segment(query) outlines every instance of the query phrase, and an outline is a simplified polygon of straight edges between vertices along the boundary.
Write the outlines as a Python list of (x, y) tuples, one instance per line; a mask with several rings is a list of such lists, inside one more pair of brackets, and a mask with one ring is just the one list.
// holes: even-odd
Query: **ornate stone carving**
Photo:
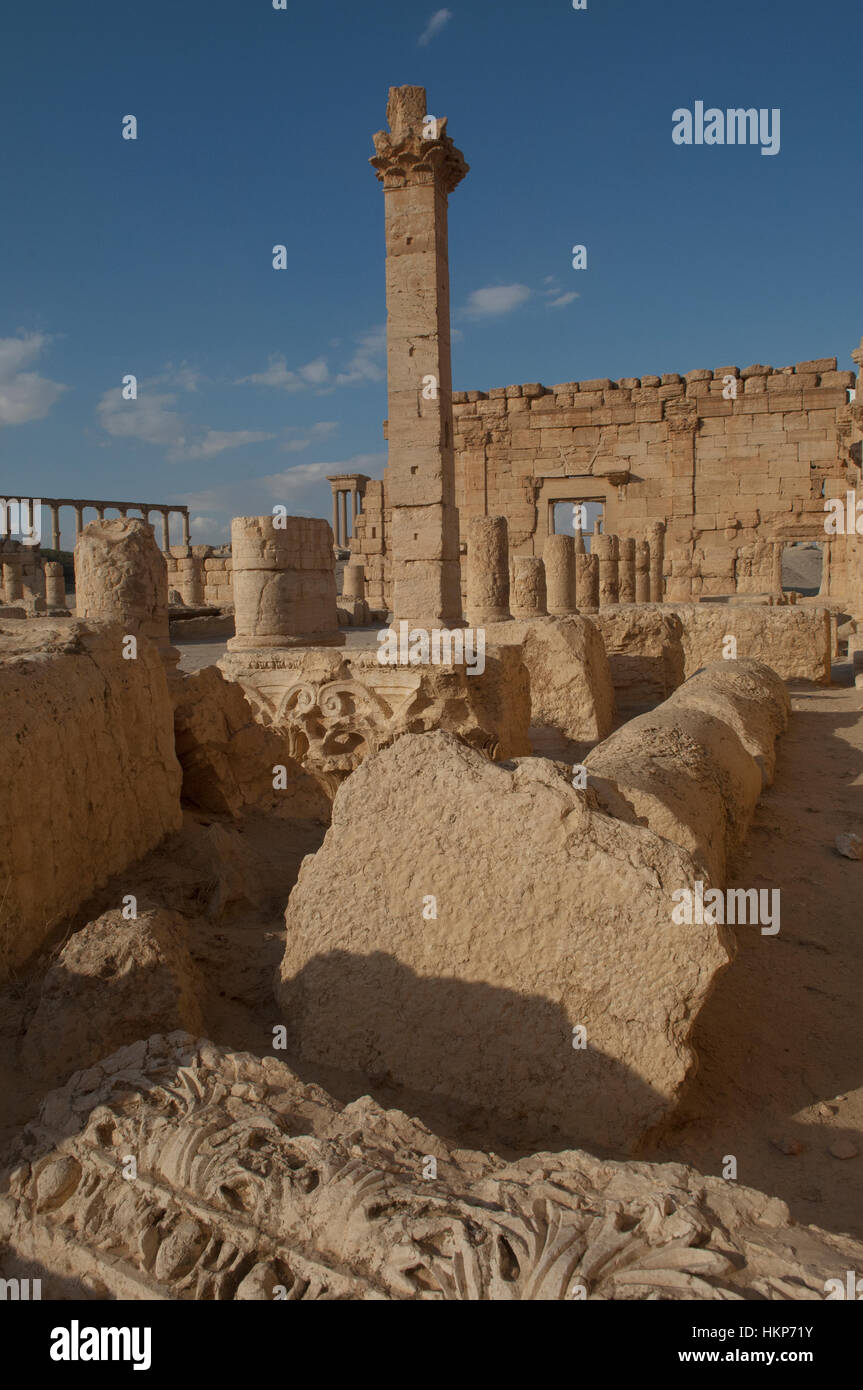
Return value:
[(676, 1164), (604, 1162), (579, 1151), (540, 1154), (515, 1162), (448, 1145), (415, 1120), (364, 1097), (342, 1109), (316, 1085), (306, 1085), (279, 1059), (231, 1052), (178, 1032), (123, 1049), (47, 1096), (2, 1184), (0, 1235), (13, 1259), (39, 1262), (45, 1297), (67, 1296), (71, 1279), (92, 1297), (197, 1300), (712, 1300), (824, 1298), (826, 1280), (863, 1267), (863, 1246), (852, 1239), (793, 1224), (783, 1202)]

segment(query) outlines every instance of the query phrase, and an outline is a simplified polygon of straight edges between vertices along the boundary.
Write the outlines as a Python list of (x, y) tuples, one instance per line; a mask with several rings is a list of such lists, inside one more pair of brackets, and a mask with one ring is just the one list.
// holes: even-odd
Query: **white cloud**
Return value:
[(102, 427), (113, 437), (134, 438), (150, 444), (167, 446), (176, 449), (182, 448), (185, 441), (185, 430), (181, 417), (170, 408), (176, 403), (177, 395), (169, 393), (149, 393), (139, 380), (137, 400), (124, 400), (119, 385), (106, 391), (97, 405), (96, 413)]
[(532, 291), (526, 286), (519, 284), (484, 288), (473, 292), (469, 298), (465, 313), (473, 317), (490, 317), (508, 313), (522, 304), (531, 296)]
[(382, 325), (374, 328), (363, 334), (357, 340), (358, 346), (345, 372), (337, 374), (336, 383), (342, 385), (363, 381), (379, 381), (385, 379), (385, 371), (379, 360), (386, 352), (386, 327)]
[[(251, 384), (268, 386), (292, 392), (304, 390), (313, 379), (314, 373), (318, 368), (317, 363), (311, 363), (297, 372), (287, 369), (285, 356), (276, 356), (270, 358), (268, 367), (262, 372), (253, 374), (239, 379), (235, 384)], [(310, 370), (313, 375), (309, 377)]]
[(34, 333), (14, 338), (0, 339), (0, 425), (17, 425), (43, 418), (50, 410), (62, 393), (68, 389), (65, 385), (52, 381), (33, 372), (21, 372), (20, 368), (34, 361), (50, 340), (45, 334)]
[(315, 385), (324, 384), (328, 379), (329, 373), (327, 364), (325, 358), (319, 358), (300, 369), (300, 374), (303, 379), (311, 384)]
[(105, 392), (96, 408), (96, 415), (103, 429), (114, 438), (136, 439), (148, 444), (165, 448), (166, 458), (173, 462), (216, 456), (225, 451), (276, 438), (273, 434), (250, 430), (225, 431), (190, 426), (173, 408), (177, 401), (177, 394), (151, 391), (148, 384), (139, 380), (137, 400), (124, 400), (119, 386)]
[(296, 439), (287, 439), (280, 447), (282, 452), (300, 452), (310, 447), (312, 443), (330, 436), (338, 431), (339, 425), (335, 422), (319, 422), (300, 432), (298, 427), (290, 427), (284, 434), (301, 433), (301, 437)]
[(425, 29), (418, 40), (419, 46), (425, 46), (440, 32), (453, 16), (453, 12), (445, 8), (436, 11), (431, 17)]
[(230, 540), (230, 524), (225, 521), (202, 515), (190, 517), (191, 532), (197, 544), (212, 544)]
[(580, 295), (576, 292), (567, 292), (549, 301), (546, 307), (562, 307), (576, 300)]
[(169, 455), (189, 459), (211, 457), (230, 449), (241, 447), (249, 444), (272, 440), (275, 436), (266, 432), (248, 430), (232, 431), (222, 431), (207, 429), (204, 439), (195, 444), (190, 445), (175, 455)]

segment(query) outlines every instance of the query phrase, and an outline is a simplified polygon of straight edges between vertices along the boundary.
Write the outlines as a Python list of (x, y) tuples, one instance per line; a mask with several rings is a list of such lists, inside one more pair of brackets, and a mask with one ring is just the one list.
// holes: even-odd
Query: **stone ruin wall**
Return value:
[[(508, 518), (511, 556), (542, 555), (553, 501), (603, 501), (606, 533), (648, 540), (652, 524), (665, 521), (665, 599), (678, 602), (732, 593), (771, 591), (775, 543), (811, 540), (825, 544), (821, 595), (853, 602), (863, 577), (854, 537), (825, 535), (825, 500), (857, 487), (860, 477), (863, 406), (847, 403), (855, 373), (838, 370), (836, 358), (822, 358), (779, 369), (758, 365), (635, 378), (587, 380), (550, 387), (534, 383), (453, 394), (457, 503), (460, 514), (463, 565), (467, 522), (474, 516), (501, 514)], [(369, 482), (351, 556), (366, 567), (368, 601), (373, 609), (389, 607), (389, 516), (385, 482)], [(732, 375), (737, 383), (737, 399), (723, 399), (724, 379)]]
[(220, 607), (233, 604), (232, 565), (230, 546), (180, 545), (171, 548), (166, 557), (168, 565), (168, 588), (177, 591), (187, 606), (194, 607), (206, 605)]

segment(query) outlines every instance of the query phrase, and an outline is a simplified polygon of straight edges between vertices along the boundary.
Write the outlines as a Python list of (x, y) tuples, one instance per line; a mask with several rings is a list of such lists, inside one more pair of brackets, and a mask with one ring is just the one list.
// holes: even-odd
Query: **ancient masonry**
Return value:
[[(66, 611), (61, 572), (7, 540), (2, 551), (5, 591), (20, 605), (0, 615), (0, 1036), (0, 1284), (39, 1274), (45, 1300), (596, 1300), (803, 1301), (863, 1290), (863, 1245), (830, 1215), (830, 1231), (792, 1219), (776, 1161), (805, 1154), (798, 1127), (827, 1162), (851, 1160), (844, 1197), (857, 1181), (860, 1096), (829, 1016), (853, 998), (853, 944), (831, 960), (791, 874), (792, 928), (777, 946), (779, 889), (736, 887), (761, 796), (771, 787), (793, 706), (786, 678), (829, 686), (837, 612), (781, 593), (781, 547), (787, 537), (823, 536), (823, 502), (860, 479), (861, 410), (832, 361), (651, 380), (451, 395), (446, 198), (468, 169), (418, 87), (392, 88), (373, 163), (385, 189), (391, 462), (384, 482), (333, 474), (334, 521), (288, 516), (234, 517), (231, 553), (158, 543), (146, 518), (100, 518), (78, 528), (75, 617)], [(168, 635), (171, 588), (189, 605), (232, 597), (236, 630), (220, 663), (182, 676)], [(768, 1071), (779, 1134), (758, 1129), (739, 1081), (775, 1022), (764, 977), (776, 971), (806, 1001)], [(852, 548), (839, 538), (828, 547), (827, 590), (860, 596)], [(697, 1047), (709, 1066), (719, 1018), (729, 1096), (697, 1088)], [(591, 533), (555, 528), (555, 507), (591, 500), (604, 508)], [(348, 647), (341, 628), (389, 605), (392, 625)], [(804, 693), (809, 731), (842, 725), (815, 688)], [(782, 838), (788, 795), (765, 807), (760, 840)], [(713, 1177), (662, 1158), (679, 1143)], [(859, 835), (835, 840), (845, 859), (863, 858)], [(335, 569), (351, 542), (340, 603)], [(765, 1193), (743, 1185), (758, 1162)], [(429, 656), (429, 628), (448, 641)], [(477, 628), (483, 661), (467, 656)]]
[[(822, 358), (775, 370), (769, 366), (727, 367), (660, 376), (572, 382), (548, 388), (536, 383), (454, 394), (455, 497), (463, 531), (474, 516), (501, 515), (507, 518), (512, 555), (543, 555), (547, 538), (554, 533), (555, 503), (601, 502), (605, 533), (649, 543), (655, 526), (665, 525), (664, 598), (678, 602), (719, 595), (764, 593), (777, 589), (778, 559), (787, 541), (815, 540), (826, 548), (820, 595), (840, 600), (857, 612), (863, 572), (854, 536), (824, 534), (825, 500), (844, 497), (860, 485), (863, 390), (848, 400), (855, 383), (854, 372), (838, 370), (836, 358)], [(391, 602), (392, 489), (390, 464), (382, 482), (370, 482), (351, 551), (366, 567), (370, 607), (387, 608)], [(863, 371), (863, 346), (850, 355)]]

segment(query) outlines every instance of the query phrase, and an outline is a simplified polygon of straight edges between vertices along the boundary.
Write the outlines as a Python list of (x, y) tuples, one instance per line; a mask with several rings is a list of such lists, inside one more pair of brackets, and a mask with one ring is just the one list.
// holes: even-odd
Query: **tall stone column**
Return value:
[(782, 558), (784, 546), (782, 541), (773, 543), (772, 547), (771, 582), (771, 588), (774, 593), (782, 594)]
[(652, 603), (659, 603), (663, 601), (664, 595), (664, 580), (663, 576), (664, 560), (665, 525), (658, 521), (652, 525), (650, 532), (650, 598)]
[(354, 483), (351, 487), (351, 533), (353, 537), (355, 530), (355, 525), (358, 512), (358, 497), (356, 485)]
[(348, 543), (347, 504), (347, 493), (344, 489), (339, 492), (340, 512), (340, 532), (338, 544), (345, 549)]
[(75, 526), (76, 544), (78, 538), (81, 534), (83, 529), (83, 507), (80, 505), (75, 505), (74, 509), (75, 513)]
[(619, 603), (635, 603), (635, 581), (636, 543), (634, 538), (625, 537), (619, 539)]
[(508, 547), (508, 524), (505, 516), (474, 517), (468, 523), (467, 546), (467, 584), (466, 613), (468, 624), (477, 628), (511, 619), (509, 604), (510, 594)]
[(338, 505), (338, 488), (332, 484), (332, 522), (333, 542), (334, 546), (338, 546), (339, 542), (338, 538), (339, 528)]
[(350, 563), (345, 566), (343, 573), (343, 580), (342, 597), (346, 599), (363, 599), (365, 595), (365, 569), (363, 563)]
[(50, 504), (51, 524), (51, 548), (56, 551), (60, 549), (60, 539), (61, 535), (59, 513), (59, 506), (55, 503)]
[(566, 616), (576, 611), (575, 541), (573, 537), (565, 534), (550, 534), (544, 543), (543, 555), (547, 592), (548, 612), (554, 616)]
[(619, 553), (617, 536), (604, 534), (594, 535), (592, 542), (592, 553), (598, 561), (598, 600), (600, 608), (616, 604), (619, 598)]
[(512, 613), (516, 619), (548, 617), (545, 571), (542, 558), (530, 556), (518, 556), (513, 558)]
[(181, 511), (182, 531), (182, 544), (187, 547), (190, 543), (190, 525), (188, 511)]
[(170, 549), (170, 541), (169, 514), (167, 509), (161, 510), (162, 536), (162, 549), (165, 554), (169, 553)]
[(390, 88), (387, 115), (389, 130), (374, 135), (375, 155), (371, 161), (385, 192), (388, 404), (388, 487), (390, 508), (394, 625), (404, 620), (419, 628), (452, 627), (461, 622), (458, 512), (455, 505), (447, 222), (448, 197), (469, 170), (465, 160), (446, 133), (446, 117), (426, 123), (426, 93), (423, 87)]
[(635, 602), (640, 603), (646, 603), (650, 601), (650, 546), (648, 542), (640, 539), (636, 542), (635, 559)]
[(104, 520), (105, 506), (99, 503), (96, 508), (97, 514), (97, 518), (100, 520)]

